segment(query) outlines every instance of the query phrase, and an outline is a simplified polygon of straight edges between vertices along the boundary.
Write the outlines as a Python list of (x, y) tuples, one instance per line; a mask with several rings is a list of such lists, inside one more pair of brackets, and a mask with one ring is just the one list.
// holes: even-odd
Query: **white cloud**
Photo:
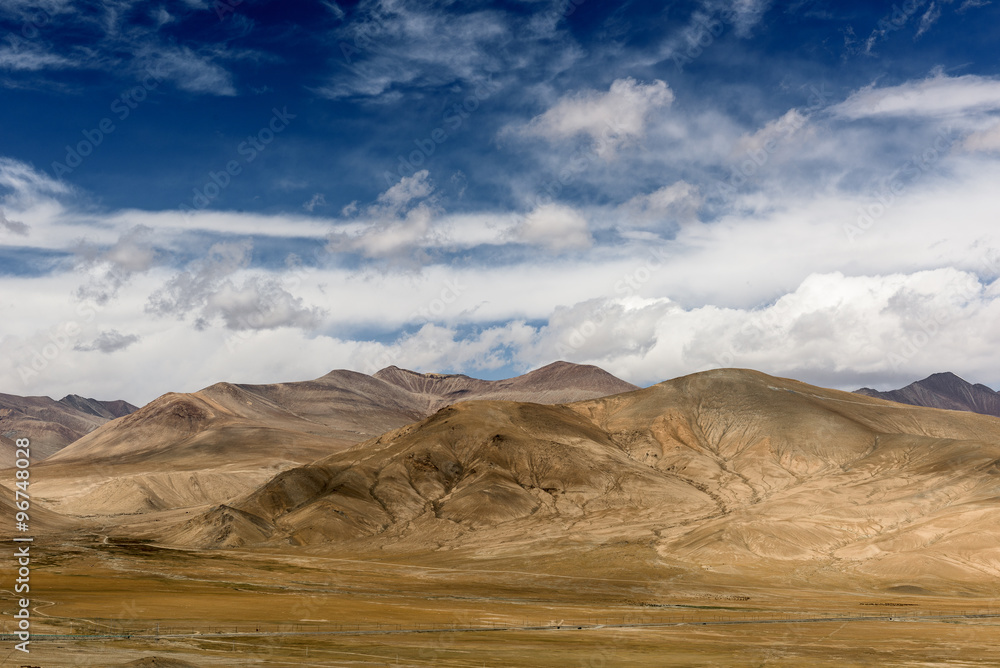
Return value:
[(957, 11), (961, 13), (970, 9), (986, 6), (992, 4), (990, 0), (965, 0), (962, 4)]
[(874, 84), (855, 92), (844, 101), (830, 108), (833, 114), (850, 119), (877, 117), (946, 117), (1000, 110), (1000, 79), (971, 75), (953, 77), (937, 74), (923, 80), (907, 82), (896, 86), (876, 88)]
[(397, 215), (409, 204), (415, 200), (424, 199), (430, 196), (434, 189), (431, 183), (428, 170), (417, 171), (412, 177), (402, 177), (399, 183), (392, 186), (378, 196), (375, 207), (369, 210), (375, 214)]
[(587, 220), (578, 212), (570, 207), (558, 204), (544, 204), (525, 215), (524, 220), (511, 231), (512, 238), (522, 243), (536, 245), (554, 251), (577, 250), (589, 248), (593, 243)]
[(962, 147), (967, 151), (974, 152), (995, 153), (1000, 152), (1000, 122), (983, 130), (974, 132), (965, 137), (962, 143)]
[(365, 209), (362, 215), (364, 220), (363, 226), (353, 230), (339, 231), (329, 235), (327, 249), (331, 252), (357, 252), (366, 257), (379, 259), (392, 258), (420, 261), (427, 258), (422, 249), (446, 244), (442, 234), (435, 232), (435, 222), (439, 212), (434, 199), (434, 189), (427, 170), (422, 170), (409, 177), (405, 177), (378, 196), (375, 203)]
[[(65, 270), (38, 278), (3, 277), (0, 305), (0, 383), (18, 393), (86, 391), (95, 386), (137, 401), (156, 391), (195, 389), (221, 379), (265, 382), (314, 377), (337, 365), (362, 370), (373, 360), (432, 369), (469, 370), (542, 364), (558, 357), (599, 364), (633, 381), (652, 382), (724, 361), (828, 384), (883, 385), (945, 368), (986, 383), (1000, 378), (987, 338), (996, 325), (1000, 240), (995, 224), (996, 121), (970, 90), (992, 85), (988, 78), (936, 78), (858, 92), (849, 101), (860, 118), (887, 112), (872, 100), (893, 98), (892, 118), (909, 115), (916, 123), (893, 123), (893, 132), (857, 123), (842, 108), (833, 120), (796, 109), (761, 127), (749, 128), (716, 111), (688, 119), (679, 114), (643, 121), (643, 153), (620, 167), (600, 161), (576, 185), (593, 189), (592, 205), (558, 203), (536, 207), (523, 217), (496, 211), (446, 212), (428, 172), (416, 173), (336, 218), (289, 214), (270, 215), (236, 212), (102, 211), (75, 205), (65, 186), (17, 161), (0, 160), (6, 219), (30, 226), (27, 240), (41, 249), (72, 250), (83, 236), (99, 261), (87, 270), (97, 276), (112, 263), (131, 273), (95, 318), (40, 375), (22, 384), (17, 366), (43, 347), (61, 322), (77, 319), (73, 288), (90, 279)], [(331, 248), (359, 254), (357, 258), (322, 258), (305, 273), (284, 269), (258, 270), (249, 265), (249, 246), (238, 243), (173, 269), (158, 261), (197, 251), (191, 242), (221, 228), (238, 240), (251, 236), (323, 240), (333, 228), (341, 235)], [(876, 201), (868, 189), (899, 169), (943, 123), (925, 104), (968, 110), (966, 151), (945, 151), (887, 204)], [(761, 150), (786, 136), (801, 139), (781, 157), (762, 166), (758, 180), (720, 204), (707, 173), (743, 151)], [(119, 341), (108, 332), (139, 338), (109, 356), (81, 350)], [(960, 85), (964, 98), (934, 101), (925, 89)], [(633, 228), (699, 220), (708, 222), (676, 226), (671, 236)], [(883, 209), (852, 239), (846, 235), (876, 203)], [(127, 233), (138, 224), (154, 230), (147, 239), (130, 239)], [(551, 252), (544, 263), (523, 243)], [(939, 331), (928, 344), (919, 333), (937, 326)], [(402, 265), (411, 272), (372, 271)], [(149, 318), (145, 304), (166, 317)], [(461, 262), (445, 262), (461, 249)]]
[(661, 224), (665, 222), (676, 223), (690, 223), (698, 220), (698, 210), (704, 201), (698, 187), (682, 180), (645, 195), (638, 195), (632, 198), (621, 207), (622, 212), (626, 217), (625, 225), (641, 227)]
[(941, 7), (933, 0), (926, 11), (922, 16), (915, 38), (918, 38), (928, 31), (933, 24), (937, 22), (941, 15)]
[(230, 330), (252, 330), (284, 327), (315, 328), (323, 311), (317, 307), (306, 306), (303, 299), (292, 295), (277, 277), (247, 273), (252, 253), (252, 243), (248, 241), (215, 244), (211, 247), (206, 257), (196, 261), (188, 268), (174, 275), (149, 297), (146, 306), (148, 312), (161, 317), (170, 316), (182, 318), (194, 311), (198, 314), (193, 326), (197, 329), (208, 329), (217, 318)]
[(737, 366), (854, 388), (872, 378), (910, 380), (919, 375), (947, 369), (972, 378), (995, 378), (1000, 368), (994, 361), (988, 370), (981, 366), (991, 355), (991, 333), (1000, 322), (1000, 290), (982, 285), (973, 274), (947, 269), (913, 273), (849, 277), (839, 273), (809, 275), (795, 290), (760, 309), (721, 308), (712, 304), (685, 309), (664, 299), (644, 300), (633, 297), (593, 300), (556, 311), (522, 358), (536, 365), (560, 357), (583, 363), (594, 363), (642, 385), (702, 369)]
[(614, 80), (607, 93), (588, 91), (564, 96), (546, 111), (519, 128), (508, 129), (523, 135), (559, 141), (582, 135), (589, 136), (594, 143), (597, 154), (603, 157), (611, 156), (622, 144), (643, 137), (651, 115), (659, 109), (670, 106), (674, 98), (673, 93), (663, 81), (657, 80), (649, 84), (640, 83), (632, 78)]
[(723, 0), (723, 2), (709, 2), (708, 7), (715, 11), (722, 11), (729, 10), (735, 12), (734, 24), (737, 34), (741, 36), (747, 36), (756, 25), (762, 20), (764, 15), (771, 4), (770, 0)]
[(769, 154), (780, 141), (791, 138), (806, 128), (809, 118), (797, 109), (791, 109), (779, 118), (769, 122), (752, 134), (744, 134), (735, 145), (733, 152), (734, 156), (745, 154), (758, 154), (762, 151)]
[(534, 36), (517, 24), (516, 18), (499, 11), (489, 10), (457, 12), (441, 11), (437, 6), (393, 0), (365, 0), (352, 11), (353, 20), (339, 28), (330, 39), (333, 61), (341, 65), (340, 72), (315, 92), (334, 99), (353, 96), (398, 99), (401, 93), (392, 90), (395, 85), (417, 87), (446, 85), (458, 81), (471, 86), (482, 85), (491, 73), (514, 70), (527, 64), (520, 58), (507, 55), (513, 43), (520, 43), (523, 49), (533, 48)]
[(34, 169), (31, 165), (11, 158), (0, 157), (0, 187), (9, 191), (3, 195), (3, 202), (9, 206), (28, 207), (40, 198), (67, 194), (71, 191), (68, 186), (61, 182), (53, 179), (47, 175)]
[(37, 71), (45, 69), (62, 69), (78, 67), (78, 63), (53, 53), (46, 52), (36, 48), (30, 49), (15, 49), (11, 46), (0, 50), (0, 69), (5, 69), (19, 71)]
[(88, 275), (88, 280), (78, 288), (76, 294), (81, 299), (90, 299), (99, 304), (104, 304), (115, 297), (119, 291), (135, 274), (147, 271), (157, 264), (159, 254), (154, 246), (153, 229), (140, 225), (132, 228), (123, 233), (116, 243), (105, 250), (93, 245), (85, 245), (76, 251), (81, 259), (77, 270)]
[(325, 195), (321, 193), (315, 193), (307, 202), (303, 203), (303, 208), (311, 214), (317, 207), (326, 205)]

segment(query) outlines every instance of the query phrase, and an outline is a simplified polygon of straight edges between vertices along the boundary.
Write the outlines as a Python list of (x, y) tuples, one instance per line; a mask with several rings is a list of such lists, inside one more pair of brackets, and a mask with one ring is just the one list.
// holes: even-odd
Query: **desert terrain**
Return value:
[[(336, 371), (315, 381), (266, 386), (220, 384), (190, 395), (166, 395), (130, 415), (110, 422), (33, 466), (32, 661), (12, 652), (0, 666), (994, 666), (1000, 643), (1000, 420), (991, 416), (907, 405), (737, 369), (712, 370), (638, 390), (595, 368), (560, 363), (509, 381), (486, 381), (390, 368), (372, 376)], [(5, 587), (3, 605), (9, 634), (14, 594)], [(13, 514), (8, 488), (2, 503)]]

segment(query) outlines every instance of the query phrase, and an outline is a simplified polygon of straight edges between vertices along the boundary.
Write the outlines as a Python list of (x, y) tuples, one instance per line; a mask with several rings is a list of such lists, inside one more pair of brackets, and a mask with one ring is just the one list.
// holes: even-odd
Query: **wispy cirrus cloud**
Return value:
[[(529, 73), (539, 67), (550, 72), (564, 71), (583, 54), (570, 38), (558, 35), (554, 25), (540, 25), (530, 17), (496, 8), (481, 8), (459, 12), (445, 5), (392, 0), (362, 0), (332, 34), (330, 59), (335, 71), (328, 81), (314, 90), (321, 95), (335, 99), (348, 97), (398, 99), (403, 90), (421, 90), (456, 84), (474, 86), (489, 78), (490, 73), (502, 73), (507, 80), (517, 72)], [(552, 12), (557, 18), (562, 13)]]
[(952, 77), (942, 74), (936, 74), (922, 80), (910, 81), (895, 86), (879, 87), (872, 85), (855, 92), (842, 102), (831, 107), (830, 112), (838, 116), (854, 120), (863, 118), (916, 117), (941, 117), (1000, 110), (1000, 79), (975, 75)]
[(136, 58), (141, 69), (152, 71), (160, 78), (170, 80), (181, 89), (195, 93), (203, 93), (222, 96), (233, 96), (237, 94), (233, 81), (232, 74), (217, 62), (186, 47), (174, 47), (144, 46), (137, 51)]

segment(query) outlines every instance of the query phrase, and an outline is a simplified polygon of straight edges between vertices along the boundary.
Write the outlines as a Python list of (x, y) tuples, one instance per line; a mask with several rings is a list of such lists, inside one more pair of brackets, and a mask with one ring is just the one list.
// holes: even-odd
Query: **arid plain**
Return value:
[[(994, 417), (899, 404), (743, 370), (715, 370), (638, 389), (594, 367), (557, 363), (516, 379), (492, 382), (389, 368), (371, 376), (341, 370), (310, 382), (260, 386), (219, 384), (190, 395), (170, 394), (104, 425), (33, 466), (32, 661), (9, 655), (1, 665), (78, 666), (995, 666), (1000, 643), (1000, 420)], [(2, 599), (8, 625), (14, 604), (9, 589)]]

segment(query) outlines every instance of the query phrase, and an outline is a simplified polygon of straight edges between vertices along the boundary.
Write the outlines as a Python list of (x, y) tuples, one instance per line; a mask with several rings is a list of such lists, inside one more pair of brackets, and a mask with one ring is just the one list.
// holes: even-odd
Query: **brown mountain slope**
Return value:
[(619, 541), (653, 545), (663, 562), (733, 572), (746, 567), (779, 579), (789, 569), (815, 577), (846, 570), (872, 577), (927, 584), (942, 579), (976, 583), (1000, 573), (1000, 422), (984, 416), (906, 406), (741, 370), (720, 370), (681, 378), (639, 391), (562, 406), (487, 401), (456, 404), (415, 425), (407, 426), (306, 466), (285, 471), (251, 494), (160, 534), (167, 541), (189, 545), (304, 544), (396, 550), (469, 550), (486, 557), (534, 550), (565, 553)]
[(967, 411), (1000, 417), (1000, 394), (982, 384), (971, 384), (951, 372), (933, 374), (925, 379), (913, 383), (901, 389), (881, 392), (868, 388), (858, 389), (856, 393), (906, 404), (945, 409)]
[[(58, 401), (45, 397), (24, 397), (0, 393), (0, 435), (8, 440), (19, 438), (30, 438), (35, 459), (39, 461), (53, 454), (107, 422), (135, 411), (137, 408), (123, 401), (101, 401), (70, 395)], [(14, 456), (13, 449), (0, 441), (0, 469), (13, 466)]]
[(166, 394), (131, 415), (94, 431), (45, 462), (40, 491), (57, 508), (80, 514), (131, 513), (223, 502), (246, 493), (281, 470), (311, 461), (430, 415), (432, 408), (464, 398), (485, 395), (508, 395), (545, 403), (573, 398), (602, 396), (605, 388), (612, 392), (635, 387), (596, 368), (560, 362), (518, 378), (500, 381), (483, 381), (461, 376), (420, 374), (391, 367), (373, 376), (339, 369), (313, 381), (260, 385), (219, 383), (192, 394)]
[(459, 401), (475, 399), (484, 400), (525, 401), (549, 404), (563, 403), (601, 397), (640, 389), (634, 385), (621, 380), (596, 366), (575, 364), (559, 361), (515, 378), (493, 381), (474, 379), (464, 375), (421, 374), (391, 366), (376, 373), (374, 377), (426, 399), (428, 413)]

